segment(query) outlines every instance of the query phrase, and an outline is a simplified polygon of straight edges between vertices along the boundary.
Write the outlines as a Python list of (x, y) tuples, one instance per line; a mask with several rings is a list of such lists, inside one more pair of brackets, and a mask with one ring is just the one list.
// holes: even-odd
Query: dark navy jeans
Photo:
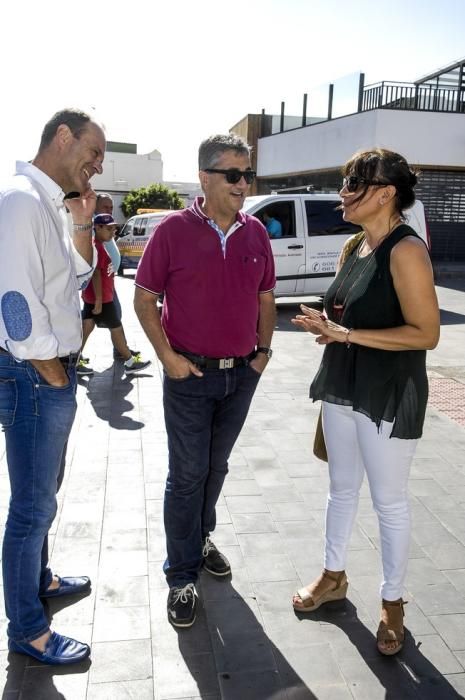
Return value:
[(169, 587), (183, 586), (190, 582), (195, 582), (202, 563), (202, 541), (214, 530), (216, 523), (215, 507), (228, 471), (228, 459), (246, 418), (260, 375), (248, 365), (225, 370), (215, 369), (203, 369), (203, 378), (191, 374), (186, 379), (176, 380), (164, 375), (164, 406), (169, 452), (169, 471), (166, 486), (164, 504), (164, 519), (167, 542), (167, 559), (163, 565)]
[(8, 355), (0, 354), (0, 420), (5, 432), (8, 467), (11, 491), (11, 496), (3, 543), (3, 576), (6, 614), (9, 621), (8, 636), (16, 641), (33, 641), (49, 629), (49, 624), (39, 596), (51, 583), (52, 574), (48, 566), (48, 532), (55, 516), (57, 507), (56, 494), (62, 480), (67, 442), (76, 411), (76, 375), (74, 367), (68, 370), (69, 384), (59, 388), (49, 386), (29, 362), (17, 362)]

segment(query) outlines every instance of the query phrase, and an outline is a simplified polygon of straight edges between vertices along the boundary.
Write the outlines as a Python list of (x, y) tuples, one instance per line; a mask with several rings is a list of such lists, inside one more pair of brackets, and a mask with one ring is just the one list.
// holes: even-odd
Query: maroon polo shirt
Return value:
[(146, 246), (137, 271), (136, 285), (155, 294), (164, 293), (162, 325), (173, 348), (204, 356), (217, 358), (248, 355), (256, 345), (259, 310), (259, 294), (273, 290), (275, 285), (274, 261), (268, 235), (263, 225), (255, 218), (243, 212), (237, 213), (236, 222), (226, 234), (224, 250), (219, 235), (201, 209), (202, 198), (198, 198), (192, 207), (171, 214), (160, 223)]

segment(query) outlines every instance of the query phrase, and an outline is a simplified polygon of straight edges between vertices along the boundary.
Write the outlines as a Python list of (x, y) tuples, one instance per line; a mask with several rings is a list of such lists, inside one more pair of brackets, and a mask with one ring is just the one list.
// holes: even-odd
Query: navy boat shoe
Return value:
[(54, 589), (48, 589), (44, 592), (39, 594), (39, 598), (50, 598), (68, 595), (73, 595), (88, 592), (91, 587), (91, 582), (89, 578), (85, 576), (80, 577), (57, 577), (60, 585)]
[(23, 642), (8, 641), (8, 649), (12, 652), (30, 656), (43, 663), (49, 665), (62, 665), (78, 663), (86, 659), (90, 653), (90, 647), (86, 644), (65, 636), (52, 632), (50, 637), (46, 645), (44, 652), (39, 651), (30, 644)]

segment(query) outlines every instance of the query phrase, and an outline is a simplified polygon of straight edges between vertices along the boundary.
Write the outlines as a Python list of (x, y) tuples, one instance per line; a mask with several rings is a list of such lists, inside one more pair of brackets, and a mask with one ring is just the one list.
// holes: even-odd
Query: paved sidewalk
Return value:
[[(381, 658), (374, 647), (379, 609), (380, 562), (377, 523), (365, 483), (351, 543), (348, 571), (350, 583), (348, 600), (299, 618), (289, 604), (293, 592), (321, 570), (327, 477), (326, 465), (313, 457), (311, 448), (318, 407), (308, 400), (308, 384), (318, 365), (321, 349), (289, 323), (298, 307), (280, 307), (272, 361), (260, 384), (247, 422), (232, 457), (229, 474), (218, 507), (218, 524), (213, 540), (230, 558), (234, 572), (230, 580), (218, 581), (203, 573), (198, 587), (202, 605), (194, 628), (177, 632), (166, 622), (166, 587), (160, 567), (165, 553), (162, 517), (162, 500), (168, 460), (162, 410), (160, 366), (155, 362), (144, 377), (124, 378), (121, 364), (113, 365), (108, 333), (95, 330), (86, 349), (97, 372), (93, 378), (81, 378), (78, 393), (79, 409), (70, 444), (68, 468), (54, 529), (52, 564), (58, 574), (89, 574), (94, 582), (91, 594), (76, 603), (49, 601), (53, 628), (92, 644), (91, 662), (71, 669), (52, 669), (6, 651), (5, 620), (0, 619), (0, 646), (4, 679), (3, 700), (199, 700), (363, 700), (447, 699), (465, 697), (465, 293), (463, 289), (439, 288), (444, 325), (441, 345), (429, 355), (432, 390), (424, 437), (415, 456), (410, 485), (414, 524), (407, 590), (406, 622), (409, 632), (403, 653), (394, 658)], [(116, 282), (124, 310), (124, 324), (130, 345), (154, 356), (132, 312), (132, 281), (129, 276)], [(8, 497), (4, 444), (0, 437), (0, 520), (3, 527)]]

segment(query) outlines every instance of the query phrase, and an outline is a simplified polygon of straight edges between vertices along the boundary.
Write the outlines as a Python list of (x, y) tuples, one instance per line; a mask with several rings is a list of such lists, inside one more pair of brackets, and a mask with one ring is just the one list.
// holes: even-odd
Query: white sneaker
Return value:
[(143, 361), (140, 354), (132, 355), (132, 363), (129, 365), (126, 363), (131, 361), (131, 360), (124, 362), (124, 368), (126, 375), (130, 375), (135, 374), (142, 371), (150, 365), (152, 361)]

